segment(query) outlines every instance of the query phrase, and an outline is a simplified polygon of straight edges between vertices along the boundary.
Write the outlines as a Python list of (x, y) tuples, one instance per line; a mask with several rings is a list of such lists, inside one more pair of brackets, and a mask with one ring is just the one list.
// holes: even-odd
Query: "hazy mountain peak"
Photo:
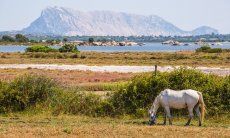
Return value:
[(154, 15), (145, 16), (143, 15), (131, 14), (122, 12), (104, 11), (99, 11), (83, 12), (62, 7), (54, 7), (48, 7), (42, 11), (41, 16), (33, 22), (32, 22), (30, 26), (22, 30), (26, 33), (39, 34), (44, 34), (67, 35), (121, 35), (125, 36), (132, 35), (166, 35), (164, 36), (173, 35), (197, 35), (204, 34), (217, 33), (219, 32), (215, 29), (205, 26), (200, 27), (190, 32), (182, 30), (158, 16)]
[(210, 34), (215, 33), (213, 34), (218, 34), (218, 30), (215, 29), (208, 26), (203, 26), (199, 27), (192, 31), (193, 33), (194, 34), (199, 35), (206, 34)]

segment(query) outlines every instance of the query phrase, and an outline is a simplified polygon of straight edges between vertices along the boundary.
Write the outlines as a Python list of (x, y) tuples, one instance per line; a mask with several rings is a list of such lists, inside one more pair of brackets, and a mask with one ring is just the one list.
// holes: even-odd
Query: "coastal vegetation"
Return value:
[[(172, 40), (184, 43), (193, 42), (197, 42), (201, 40), (207, 42), (214, 42), (212, 43), (219, 42), (223, 42), (230, 41), (230, 36), (228, 33), (227, 35), (217, 34), (204, 35), (196, 36), (70, 36), (66, 37), (62, 36), (45, 36), (27, 35), (18, 34), (14, 35), (0, 35), (0, 44), (3, 45), (7, 44), (8, 46), (9, 44), (16, 45), (22, 45), (20, 44), (29, 45), (39, 44), (46, 45), (58, 45), (63, 43), (74, 42), (79, 41), (92, 43), (95, 42), (105, 43), (114, 41), (117, 42), (126, 42), (124, 41), (141, 43), (152, 42), (159, 42), (161, 43), (167, 41)], [(16, 37), (16, 36), (20, 38), (16, 38)]]
[(216, 48), (212, 48), (209, 46), (203, 46), (201, 47), (197, 49), (196, 48), (196, 52), (200, 52), (209, 53), (219, 53), (226, 52), (230, 52), (230, 50), (228, 49)]
[[(104, 83), (104, 88), (98, 90), (106, 93), (98, 93), (95, 85), (87, 87), (76, 87), (81, 82), (77, 82), (73, 85), (67, 85), (72, 82), (71, 76), (75, 74), (81, 75), (71, 71), (65, 72), (59, 71), (60, 75), (55, 75), (47, 77), (41, 74), (23, 74), (23, 70), (19, 71), (22, 75), (17, 75), (9, 80), (4, 81), (4, 76), (0, 75), (3, 80), (0, 81), (0, 99), (1, 107), (0, 109), (2, 122), (0, 126), (5, 135), (10, 136), (23, 133), (27, 135), (25, 129), (36, 135), (49, 136), (69, 136), (74, 135), (91, 136), (95, 136), (95, 132), (99, 136), (111, 136), (111, 131), (116, 136), (131, 136), (130, 131), (135, 135), (137, 130), (139, 136), (161, 136), (168, 132), (174, 131), (172, 136), (183, 133), (193, 135), (195, 130), (199, 135), (210, 136), (229, 136), (229, 112), (230, 80), (229, 76), (224, 77), (204, 74), (198, 71), (182, 68), (169, 73), (163, 73), (157, 72), (157, 74), (151, 73), (138, 74), (132, 78), (124, 74), (119, 74), (122, 76), (127, 76), (127, 78), (122, 80), (116, 80), (116, 84), (113, 80), (104, 80), (109, 83)], [(198, 128), (194, 126), (186, 128), (182, 127), (186, 119), (187, 112), (183, 111), (171, 110), (174, 117), (174, 126), (163, 126), (159, 125), (150, 127), (148, 126), (148, 109), (152, 103), (154, 98), (159, 92), (165, 88), (180, 89), (190, 88), (201, 91), (204, 97), (205, 103), (207, 107), (207, 115), (203, 128)], [(66, 77), (71, 80), (67, 82), (59, 81), (53, 78), (60, 76), (61, 79), (69, 73), (73, 73)], [(4, 69), (3, 74), (13, 74)], [(161, 114), (158, 118), (159, 122), (163, 121)], [(86, 74), (82, 76), (92, 76), (92, 74), (81, 72)], [(114, 74), (108, 74), (110, 79)], [(192, 125), (196, 125), (194, 120)], [(32, 71), (31, 68), (26, 71)], [(112, 81), (114, 85), (110, 86)]]
[[(95, 43), (96, 42), (100, 42), (113, 41), (120, 42), (124, 41), (137, 42), (162, 42), (166, 41), (171, 40), (182, 42), (196, 42), (202, 39), (203, 40), (204, 40), (207, 42), (221, 42), (230, 41), (230, 35), (228, 34), (225, 35), (221, 34), (210, 34), (210, 35), (190, 36), (126, 36), (128, 37), (124, 36), (71, 36), (67, 37), (59, 36), (40, 36), (26, 35), (25, 38), (26, 36), (29, 40), (27, 44), (30, 45), (30, 43), (41, 43), (54, 44), (58, 44), (62, 41), (64, 43), (72, 41), (83, 41), (87, 42), (90, 40), (88, 39), (93, 39)], [(14, 35), (2, 35), (0, 41), (1, 44), (10, 44), (14, 42), (15, 42), (15, 40)]]
[(66, 52), (78, 53), (79, 52), (76, 46), (77, 45), (71, 44), (67, 44), (63, 45), (60, 49), (59, 47), (59, 52), (63, 53)]
[[(209, 75), (193, 70), (181, 68), (181, 69), (176, 70), (169, 73), (157, 73), (157, 77), (155, 74), (145, 74), (136, 76), (127, 83), (113, 90), (114, 91), (102, 99), (100, 95), (92, 93), (86, 93), (70, 87), (64, 88), (53, 80), (44, 76), (32, 75), (24, 75), (9, 82), (0, 81), (0, 103), (1, 105), (0, 112), (4, 113), (22, 111), (33, 108), (39, 105), (49, 105), (45, 107), (54, 114), (72, 114), (92, 116), (111, 116), (111, 117), (123, 115), (130, 115), (147, 117), (147, 112), (146, 112), (151, 105), (155, 96), (166, 88), (169, 88), (177, 90), (186, 89), (193, 89), (202, 92), (207, 109), (208, 116), (224, 115), (229, 113), (230, 109), (230, 76), (220, 77), (213, 75)], [(175, 114), (183, 115), (184, 112), (174, 111)]]
[(37, 45), (36, 45), (26, 48), (26, 52), (42, 52), (46, 53), (51, 52), (55, 52), (59, 51), (55, 49), (47, 46)]
[(64, 44), (63, 46), (58, 49), (53, 48), (48, 46), (40, 45), (34, 45), (30, 47), (26, 48), (26, 52), (42, 52), (46, 53), (50, 52), (54, 52), (69, 53), (67, 52), (75, 53), (79, 53), (78, 49), (77, 49), (76, 45), (72, 44)]
[(220, 67), (230, 67), (230, 52), (215, 53), (193, 52), (170, 52), (172, 53), (164, 52), (141, 52), (135, 53), (137, 52), (116, 52), (112, 53), (98, 52), (86, 52), (74, 53), (70, 52), (68, 53), (52, 52), (48, 53), (40, 52), (27, 52), (25, 53), (0, 53), (0, 64), (13, 64), (18, 63), (25, 64), (29, 63), (30, 64), (34, 63), (41, 64), (75, 64), (98, 65), (151, 65), (151, 66), (155, 65), (166, 66), (170, 65), (183, 66), (194, 66), (192, 67), (201, 66), (206, 66), (211, 67), (209, 66)]

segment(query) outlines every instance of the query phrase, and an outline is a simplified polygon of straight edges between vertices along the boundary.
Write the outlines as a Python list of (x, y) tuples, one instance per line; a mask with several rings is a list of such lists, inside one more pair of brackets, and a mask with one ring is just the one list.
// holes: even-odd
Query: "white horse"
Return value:
[[(170, 118), (169, 119), (169, 124), (172, 125), (172, 117), (170, 113), (170, 108), (179, 109), (188, 108), (189, 114), (189, 119), (186, 125), (189, 125), (194, 115), (193, 114), (193, 109), (195, 109), (196, 113), (199, 118), (199, 126), (201, 126), (204, 118), (205, 112), (205, 106), (203, 98), (202, 93), (199, 92), (194, 90), (188, 89), (190, 90), (173, 91), (175, 90), (165, 89), (167, 90), (162, 91), (155, 99), (151, 108), (149, 111), (150, 117), (150, 125), (156, 124), (156, 114), (159, 107), (162, 106), (164, 109), (165, 112), (164, 123), (163, 123), (165, 126), (166, 122), (166, 117)], [(200, 114), (199, 105), (201, 106), (201, 112)]]

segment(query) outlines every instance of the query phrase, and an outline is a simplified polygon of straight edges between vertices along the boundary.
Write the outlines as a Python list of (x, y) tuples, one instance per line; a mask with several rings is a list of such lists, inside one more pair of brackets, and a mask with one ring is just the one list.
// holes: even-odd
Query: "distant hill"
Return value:
[(70, 36), (75, 35), (97, 35), (104, 36), (108, 35), (115, 36), (145, 35), (157, 35), (170, 36), (179, 35), (183, 36), (190, 35), (198, 35), (209, 34), (213, 33), (218, 34), (217, 30), (210, 27), (203, 26), (196, 29), (192, 31), (186, 31), (182, 30), (171, 23), (155, 15), (146, 16), (133, 14), (113, 12), (111, 11), (103, 11), (83, 12), (61, 7), (49, 7), (43, 10), (40, 17), (30, 24), (30, 26), (22, 30), (23, 33), (30, 34), (41, 34), (64, 35)]

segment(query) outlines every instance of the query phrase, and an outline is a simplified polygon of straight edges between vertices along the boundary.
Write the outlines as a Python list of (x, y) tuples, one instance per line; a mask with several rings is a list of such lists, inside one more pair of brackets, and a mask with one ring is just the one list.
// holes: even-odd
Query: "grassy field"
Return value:
[[(0, 137), (73, 137), (156, 137), (230, 137), (230, 124), (229, 115), (218, 116), (208, 116), (205, 121), (203, 127), (198, 127), (197, 119), (192, 121), (192, 125), (188, 127), (183, 127), (187, 120), (184, 116), (179, 118), (174, 116), (173, 122), (174, 126), (164, 126), (160, 124), (153, 126), (148, 126), (148, 118), (144, 117), (138, 117), (123, 115), (116, 117), (91, 117), (83, 115), (67, 113), (54, 114), (49, 108), (44, 108), (44, 104), (36, 104), (32, 109), (28, 108), (21, 112), (17, 112), (2, 114), (0, 114)], [(156, 64), (161, 65), (178, 65), (201, 66), (215, 66), (230, 67), (230, 53), (210, 54), (189, 52), (167, 53), (105, 53), (83, 52), (84, 58), (79, 57), (75, 58), (54, 58), (54, 55), (46, 55), (43, 57), (35, 58), (34, 55), (17, 53), (0, 53), (0, 64), (33, 63), (68, 64), (106, 65), (152, 65)], [(86, 71), (68, 71), (52, 70), (24, 69), (0, 69), (0, 80), (10, 82), (19, 76), (26, 74), (42, 76), (46, 76), (52, 79), (65, 89), (66, 87), (80, 90), (86, 92), (93, 92), (101, 96), (103, 96), (109, 92), (116, 90), (119, 86), (127, 83), (137, 74), (129, 73), (102, 73)], [(162, 123), (163, 117), (159, 116), (158, 123)]]
[[(203, 127), (197, 127), (197, 120), (192, 121), (192, 126), (188, 127), (183, 126), (186, 121), (185, 119), (181, 119), (175, 118), (173, 126), (163, 126), (159, 124), (155, 126), (148, 126), (148, 118), (138, 119), (132, 119), (128, 117), (118, 118), (95, 118), (83, 116), (61, 115), (56, 117), (50, 115), (46, 113), (42, 114), (31, 115), (31, 111), (28, 115), (27, 113), (17, 114), (1, 115), (0, 120), (1, 121), (0, 128), (0, 137), (50, 137), (54, 136), (63, 137), (124, 137), (230, 137), (230, 125), (229, 119), (224, 118), (223, 120), (219, 119), (221, 121), (214, 121), (218, 119), (208, 119)], [(158, 121), (162, 121), (161, 117)]]
[(213, 66), (230, 67), (230, 52), (216, 53), (205, 53), (185, 52), (181, 52), (171, 53), (163, 52), (161, 53), (141, 52), (136, 53), (134, 52), (114, 53), (84, 52), (83, 51), (80, 55), (57, 53), (0, 53), (0, 64), (16, 64), (14, 63), (23, 64), (27, 63), (48, 64), (75, 64), (98, 65), (156, 65), (154, 64), (161, 65), (179, 65), (200, 66)]

